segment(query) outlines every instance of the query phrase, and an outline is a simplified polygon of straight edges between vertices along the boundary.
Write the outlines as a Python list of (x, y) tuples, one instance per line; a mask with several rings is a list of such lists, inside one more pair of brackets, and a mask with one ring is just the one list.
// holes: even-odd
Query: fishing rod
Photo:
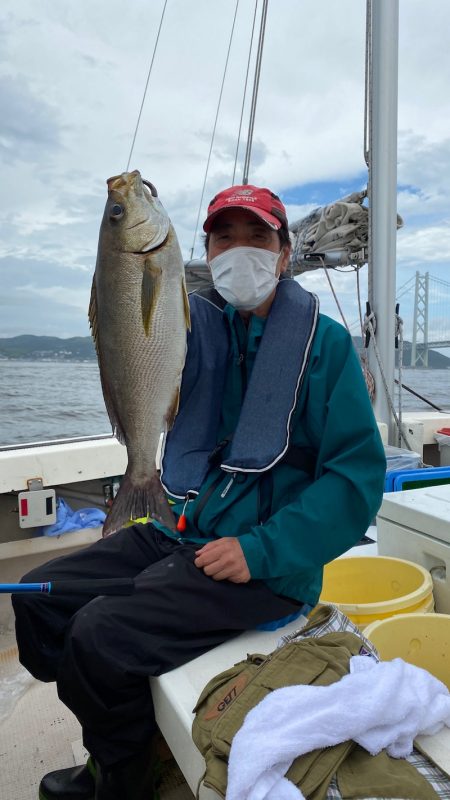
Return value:
[(60, 580), (37, 583), (0, 583), (0, 593), (37, 593), (51, 595), (78, 594), (99, 595), (132, 595), (136, 590), (134, 578), (114, 578), (112, 579)]
[[(442, 409), (433, 403), (432, 402), (415, 391), (410, 387), (403, 383), (400, 385), (409, 392), (438, 411), (444, 413)], [(395, 383), (399, 386), (399, 380), (395, 378)]]

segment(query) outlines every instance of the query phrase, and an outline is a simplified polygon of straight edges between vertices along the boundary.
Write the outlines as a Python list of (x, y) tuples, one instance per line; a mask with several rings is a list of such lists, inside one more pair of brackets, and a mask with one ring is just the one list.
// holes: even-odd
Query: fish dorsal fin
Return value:
[(184, 273), (182, 276), (182, 290), (183, 304), (185, 320), (186, 327), (190, 332), (191, 328), (191, 323), (190, 308), (188, 296), (186, 287), (186, 283)]
[(161, 270), (153, 265), (150, 261), (146, 261), (144, 266), (141, 293), (141, 303), (142, 319), (145, 333), (148, 337), (150, 329), (152, 318), (156, 306), (161, 285)]
[(101, 351), (99, 332), (98, 328), (97, 297), (95, 274), (94, 275), (91, 291), (91, 295), (88, 314), (92, 335), (97, 353), (103, 396), (107, 413), (115, 436), (121, 444), (125, 444), (125, 438), (122, 425), (121, 424), (113, 402), (113, 395), (106, 380)]

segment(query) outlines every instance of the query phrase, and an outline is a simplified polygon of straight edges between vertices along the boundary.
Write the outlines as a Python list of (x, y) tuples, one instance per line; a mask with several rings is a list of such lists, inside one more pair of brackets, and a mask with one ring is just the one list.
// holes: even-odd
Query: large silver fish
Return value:
[(89, 318), (98, 356), (104, 400), (114, 433), (119, 441), (126, 445), (128, 457), (127, 469), (103, 528), (104, 537), (116, 531), (132, 518), (151, 516), (175, 530), (175, 522), (157, 473), (155, 461), (161, 433), (172, 425), (178, 409), (180, 382), (186, 354), (186, 332), (190, 325), (189, 305), (186, 290), (183, 260), (175, 232), (152, 184), (142, 179), (138, 170), (111, 178), (107, 181), (108, 197), (100, 230), (97, 262), (92, 285)]

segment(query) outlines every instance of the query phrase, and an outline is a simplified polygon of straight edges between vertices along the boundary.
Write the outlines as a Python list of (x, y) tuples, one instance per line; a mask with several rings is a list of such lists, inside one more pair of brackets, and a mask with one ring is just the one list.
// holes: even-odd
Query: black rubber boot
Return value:
[(159, 794), (157, 790), (160, 780), (161, 764), (152, 745), (133, 757), (116, 765), (107, 771), (96, 764), (95, 800), (159, 800)]
[(43, 777), (39, 786), (39, 800), (94, 800), (95, 796), (95, 766), (92, 759), (88, 759), (87, 764), (50, 772)]

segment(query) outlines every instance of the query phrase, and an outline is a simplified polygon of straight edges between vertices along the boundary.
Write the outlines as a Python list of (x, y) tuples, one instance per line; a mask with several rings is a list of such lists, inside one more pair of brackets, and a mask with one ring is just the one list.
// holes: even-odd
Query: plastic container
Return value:
[(434, 612), (433, 584), (430, 572), (420, 565), (403, 559), (381, 556), (363, 556), (361, 557), (347, 557), (336, 559), (325, 566), (322, 591), (319, 602), (334, 604), (348, 617), (362, 629), (372, 622), (401, 614)]
[(386, 471), (389, 472), (396, 469), (415, 469), (419, 467), (421, 463), (421, 458), (420, 454), (405, 448), (400, 448), (390, 445), (385, 445), (384, 449), (386, 458)]
[(434, 435), (437, 442), (440, 455), (440, 466), (450, 466), (450, 428), (445, 427), (436, 431)]
[(420, 454), (409, 450), (389, 445), (385, 445), (386, 467), (385, 492), (392, 491), (393, 476), (401, 471), (418, 469), (422, 462)]
[(374, 644), (383, 660), (388, 660), (399, 657), (410, 663), (427, 670), (440, 680), (450, 689), (450, 615), (444, 614), (421, 614), (415, 613), (401, 615), (373, 623), (364, 629), (364, 635)]
[(450, 467), (443, 466), (439, 467), (428, 467), (416, 470), (394, 471), (389, 476), (392, 480), (389, 491), (402, 491), (410, 489), (421, 488), (428, 486), (446, 484), (450, 483)]

